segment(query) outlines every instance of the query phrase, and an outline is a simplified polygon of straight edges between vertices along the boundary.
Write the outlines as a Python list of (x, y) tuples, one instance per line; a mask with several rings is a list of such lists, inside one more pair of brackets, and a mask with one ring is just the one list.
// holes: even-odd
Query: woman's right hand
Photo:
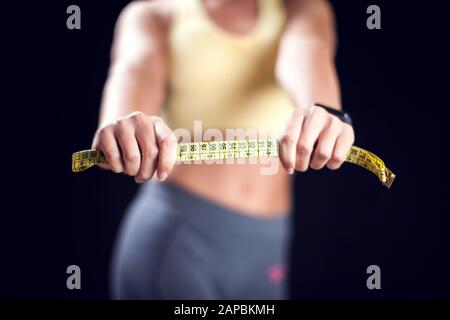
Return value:
[(156, 172), (157, 176), (160, 181), (164, 181), (173, 169), (176, 161), (177, 140), (174, 134), (161, 118), (154, 116), (148, 116), (141, 112), (134, 112), (127, 116), (119, 119), (114, 123), (99, 128), (96, 133), (93, 142), (92, 147), (103, 152), (107, 160), (107, 164), (99, 165), (103, 168), (111, 170), (117, 173), (124, 173), (135, 178), (136, 183), (141, 183), (152, 178)]

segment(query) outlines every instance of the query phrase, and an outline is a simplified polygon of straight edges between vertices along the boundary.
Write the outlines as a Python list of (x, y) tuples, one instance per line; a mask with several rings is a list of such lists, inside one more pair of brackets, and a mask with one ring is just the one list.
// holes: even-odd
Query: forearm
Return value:
[(338, 108), (341, 106), (339, 83), (335, 68), (334, 61), (336, 42), (336, 37), (334, 17), (331, 7), (327, 1), (313, 0), (287, 1), (288, 19), (285, 30), (280, 42), (276, 73), (280, 84), (290, 96), (297, 107), (308, 108), (312, 103), (319, 102)]
[(139, 70), (132, 70), (132, 68), (122, 68), (119, 70), (112, 68), (104, 87), (100, 111), (99, 124), (100, 128), (114, 121), (133, 112), (139, 111), (149, 115), (157, 114), (164, 100), (164, 83), (158, 83), (156, 79), (152, 79), (152, 73), (146, 72)]
[(162, 23), (158, 12), (150, 2), (138, 1), (129, 4), (122, 12), (116, 25), (111, 53), (111, 64), (103, 92), (99, 123), (99, 127), (103, 127), (133, 112), (141, 112), (147, 115), (155, 115), (159, 110), (165, 98), (165, 89), (167, 80), (168, 56), (166, 48), (167, 24)]
[(277, 73), (277, 76), (281, 85), (295, 103), (296, 107), (307, 108), (313, 103), (322, 103), (340, 109), (341, 105), (340, 87), (333, 59), (329, 49), (322, 42), (313, 40), (298, 40), (285, 44), (289, 46), (280, 57)]

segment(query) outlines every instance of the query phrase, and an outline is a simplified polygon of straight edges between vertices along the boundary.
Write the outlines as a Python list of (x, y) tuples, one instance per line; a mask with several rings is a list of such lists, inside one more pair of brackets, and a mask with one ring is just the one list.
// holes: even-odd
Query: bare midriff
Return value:
[(233, 209), (244, 214), (261, 217), (272, 217), (284, 214), (290, 210), (291, 204), (291, 190), (292, 184), (291, 177), (281, 166), (278, 159), (273, 158), (271, 166), (279, 166), (275, 174), (267, 175), (261, 174), (261, 171), (269, 166), (268, 164), (183, 164), (177, 165), (169, 178), (170, 182), (187, 189), (192, 192), (226, 207)]

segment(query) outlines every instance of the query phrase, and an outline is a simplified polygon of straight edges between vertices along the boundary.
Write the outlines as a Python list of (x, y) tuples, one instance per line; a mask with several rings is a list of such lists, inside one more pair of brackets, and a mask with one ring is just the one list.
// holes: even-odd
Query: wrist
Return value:
[(326, 111), (332, 114), (337, 117), (343, 122), (348, 124), (351, 126), (353, 126), (353, 122), (351, 117), (349, 113), (342, 110), (335, 109), (329, 106), (325, 105), (321, 103), (313, 103), (313, 106), (316, 106), (324, 108)]

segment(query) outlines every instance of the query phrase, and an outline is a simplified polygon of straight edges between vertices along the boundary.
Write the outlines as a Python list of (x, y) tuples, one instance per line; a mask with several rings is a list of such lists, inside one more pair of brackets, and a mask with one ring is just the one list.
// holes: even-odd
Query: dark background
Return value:
[[(374, 151), (381, 156), (398, 177), (391, 190), (387, 190), (369, 173), (350, 164), (335, 172), (325, 170), (296, 175), (295, 238), (292, 246), (291, 283), (292, 298), (450, 298), (450, 223), (448, 203), (447, 112), (449, 105), (450, 74), (447, 48), (450, 14), (443, 2), (379, 1), (332, 1), (336, 12), (339, 36), (337, 63), (345, 109), (351, 112), (355, 122), (356, 144)], [(108, 264), (113, 241), (121, 216), (136, 188), (132, 179), (100, 170), (92, 170), (76, 176), (70, 172), (71, 152), (89, 147), (97, 122), (99, 102), (109, 63), (109, 51), (114, 23), (120, 11), (129, 1), (58, 1), (54, 0), (2, 5), (4, 69), (3, 74), (7, 81), (2, 118), (2, 150), (3, 174), (1, 212), (0, 298), (108, 298)], [(66, 287), (66, 267), (72, 264), (80, 265), (82, 272), (82, 289), (70, 291)], [(382, 29), (371, 31), (366, 28), (366, 8), (372, 4), (380, 5), (382, 13)], [(66, 29), (66, 8), (71, 4), (80, 5), (82, 14), (82, 30)], [(366, 289), (366, 267), (372, 264), (381, 266), (381, 290)]]

